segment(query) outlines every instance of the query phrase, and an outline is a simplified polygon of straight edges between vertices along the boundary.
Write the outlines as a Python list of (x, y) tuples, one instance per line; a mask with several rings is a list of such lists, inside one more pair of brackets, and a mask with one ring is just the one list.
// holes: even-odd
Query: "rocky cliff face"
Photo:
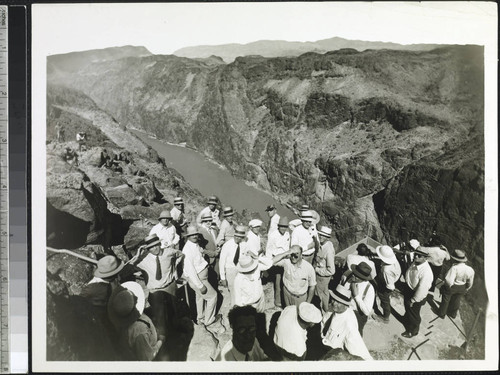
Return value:
[[(186, 142), (227, 167), (232, 173), (269, 191), (282, 201), (294, 204), (307, 203), (320, 212), (325, 220), (334, 227), (336, 247), (341, 248), (369, 232), (374, 238), (394, 241), (402, 224), (398, 215), (401, 210), (408, 231), (421, 240), (425, 240), (431, 228), (448, 228), (449, 246), (460, 246), (472, 254), (482, 254), (482, 209), (484, 202), (481, 182), (484, 177), (483, 130), (483, 80), (482, 47), (456, 46), (423, 52), (347, 49), (320, 54), (308, 53), (292, 58), (239, 57), (231, 64), (215, 63), (213, 58), (193, 60), (174, 56), (133, 57), (91, 64), (74, 74), (49, 76), (50, 82), (81, 90), (121, 125), (138, 128), (173, 142)], [(436, 217), (431, 225), (423, 216)], [(471, 204), (464, 201), (466, 196), (474, 197)], [(452, 235), (456, 229), (461, 233), (458, 237)]]

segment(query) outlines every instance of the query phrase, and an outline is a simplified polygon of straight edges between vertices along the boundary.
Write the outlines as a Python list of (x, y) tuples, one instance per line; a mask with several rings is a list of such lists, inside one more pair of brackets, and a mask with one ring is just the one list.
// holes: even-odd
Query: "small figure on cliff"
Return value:
[(221, 224), (220, 229), (216, 241), (218, 247), (222, 247), (227, 241), (233, 238), (235, 226), (233, 221), (234, 211), (232, 207), (228, 206), (223, 209), (223, 216), (224, 218)]
[(226, 343), (216, 358), (216, 361), (265, 361), (267, 357), (256, 339), (257, 323), (257, 312), (255, 308), (251, 306), (235, 306), (229, 311), (228, 316), (229, 322), (232, 329), (232, 339)]
[(475, 272), (472, 267), (466, 265), (467, 259), (465, 252), (457, 249), (451, 257), (453, 264), (445, 276), (445, 283), (441, 289), (442, 299), (438, 314), (442, 319), (447, 315), (454, 319), (457, 315), (458, 310), (463, 296), (471, 289), (473, 285)]
[[(288, 252), (290, 248), (290, 242), (289, 223), (287, 217), (281, 217), (277, 225), (278, 229), (269, 234), (266, 246), (266, 257), (271, 258), (271, 259), (278, 255)], [(273, 280), (274, 288), (274, 302), (276, 307), (282, 307), (282, 290), (281, 286), (282, 284), (283, 268), (278, 266), (273, 266), (268, 271), (268, 276)]]
[(66, 147), (63, 157), (66, 162), (70, 164), (75, 164), (73, 165), (78, 166), (79, 164), (78, 160), (78, 156), (77, 152), (71, 149), (70, 147)]
[(63, 127), (60, 123), (61, 122), (57, 121), (55, 127), (56, 132), (56, 136), (57, 142), (61, 142), (65, 139), (64, 138), (65, 131)]
[(302, 255), (304, 260), (311, 264), (315, 251), (315, 242), (309, 230), (312, 224), (313, 218), (312, 213), (307, 210), (301, 212), (301, 221), (302, 225), (297, 226), (293, 231), (291, 235), (291, 246), (296, 245), (300, 246), (304, 250)]
[(427, 261), (429, 255), (425, 250), (418, 247), (414, 252), (414, 260), (406, 272), (405, 277), (406, 283), (403, 291), (404, 299), (405, 313), (404, 317), (406, 330), (402, 334), (403, 337), (410, 338), (418, 335), (421, 321), (420, 311), (422, 306), (426, 303), (428, 292), (432, 284), (433, 276), (430, 266)]
[(86, 151), (87, 147), (86, 148), (86, 143), (87, 139), (86, 132), (82, 131), (81, 131), (76, 134), (76, 140), (79, 146), (79, 151)]
[(249, 223), (249, 227), (250, 229), (247, 235), (247, 251), (252, 252), (255, 256), (259, 256), (262, 252), (260, 230), (262, 225), (262, 221), (258, 219), (252, 219)]
[(330, 227), (322, 226), (318, 230), (319, 238), (321, 247), (320, 248), (314, 259), (313, 264), (316, 273), (316, 277), (317, 285), (316, 283), (315, 294), (320, 298), (322, 311), (327, 311), (329, 298), (329, 291), (328, 286), (335, 272), (335, 250), (331, 241), (331, 235), (332, 231)]
[(216, 322), (216, 314), (217, 293), (208, 281), (208, 263), (202, 256), (203, 249), (198, 245), (199, 233), (198, 229), (194, 226), (189, 226), (186, 231), (186, 235), (187, 241), (182, 251), (185, 256), (183, 272), (183, 276), (196, 295), (197, 319), (197, 324), (201, 324), (210, 325)]
[(234, 280), (238, 272), (236, 268), (242, 251), (241, 248), (246, 237), (246, 227), (242, 226), (236, 226), (234, 233), (234, 237), (225, 242), (221, 249), (219, 265), (220, 279), (220, 284), (225, 287), (228, 287), (231, 298), (231, 306), (234, 306), (234, 300), (235, 296), (234, 287)]
[(198, 215), (196, 221), (199, 226), (201, 223), (201, 219), (203, 215), (208, 213), (212, 216), (212, 220), (216, 223), (217, 227), (220, 227), (220, 212), (217, 208), (218, 201), (217, 197), (213, 196), (210, 196), (208, 200), (208, 206), (201, 210), (201, 211)]
[(267, 206), (266, 211), (268, 214), (270, 219), (268, 225), (268, 235), (270, 235), (273, 231), (277, 231), (278, 229), (278, 223), (280, 219), (280, 217), (277, 213), (276, 209), (274, 205), (271, 205)]

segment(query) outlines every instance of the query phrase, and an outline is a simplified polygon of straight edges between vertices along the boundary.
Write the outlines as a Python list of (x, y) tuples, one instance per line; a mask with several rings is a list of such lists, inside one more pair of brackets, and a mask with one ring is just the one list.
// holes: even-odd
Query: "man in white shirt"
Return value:
[(233, 218), (234, 212), (232, 207), (228, 206), (223, 209), (223, 216), (224, 218), (221, 224), (220, 229), (218, 235), (216, 239), (216, 243), (218, 247), (222, 247), (227, 241), (233, 238), (234, 234), (235, 224), (234, 226)]
[(358, 325), (356, 317), (351, 307), (351, 291), (340, 283), (334, 291), (329, 291), (330, 296), (329, 307), (329, 312), (323, 316), (321, 334), (323, 344), (335, 349), (340, 348), (348, 351), (350, 354), (358, 356), (366, 360), (373, 360), (358, 330)]
[(257, 312), (253, 306), (235, 306), (229, 311), (228, 316), (229, 322), (232, 329), (232, 339), (225, 344), (220, 353), (216, 356), (216, 361), (263, 361), (268, 359), (260, 346), (256, 336), (257, 326), (256, 328)]
[(217, 281), (219, 277), (219, 268), (218, 264), (219, 254), (219, 249), (216, 245), (216, 239), (217, 235), (214, 228), (211, 226), (212, 220), (212, 216), (206, 212), (202, 217), (202, 224), (198, 227), (199, 235), (198, 245), (203, 248), (203, 254), (209, 265), (210, 270), (210, 274), (209, 278), (212, 282), (212, 286), (216, 287)]
[(276, 209), (274, 205), (271, 205), (267, 206), (266, 211), (268, 213), (270, 220), (269, 219), (268, 231), (268, 235), (269, 235), (274, 231), (278, 230), (278, 223), (280, 219), (280, 217), (277, 213)]
[(331, 241), (330, 240), (332, 231), (330, 227), (323, 226), (318, 229), (320, 247), (313, 261), (313, 265), (316, 273), (316, 280), (317, 282), (315, 290), (315, 294), (320, 298), (322, 311), (326, 311), (328, 307), (329, 295), (329, 291), (328, 286), (332, 277), (335, 273), (335, 250)]
[(156, 234), (160, 240), (162, 248), (177, 248), (180, 238), (176, 231), (176, 229), (172, 222), (172, 217), (169, 211), (165, 210), (160, 213), (159, 218), (159, 223), (157, 224), (150, 230), (149, 235)]
[(388, 323), (391, 311), (390, 297), (395, 288), (395, 284), (399, 279), (401, 275), (401, 268), (392, 248), (386, 245), (376, 247), (376, 252), (381, 262), (381, 271), (377, 277), (377, 283), (378, 287), (377, 294), (379, 296), (382, 313), (380, 320), (384, 323)]
[(432, 271), (427, 261), (428, 253), (419, 248), (414, 251), (414, 260), (413, 262), (405, 273), (406, 287), (403, 293), (404, 295), (405, 314), (404, 318), (406, 331), (402, 333), (402, 337), (410, 338), (418, 335), (421, 321), (420, 311), (422, 307), (426, 302), (428, 292), (432, 284), (433, 278)]
[(249, 252), (240, 256), (237, 266), (238, 273), (235, 277), (234, 282), (234, 299), (235, 305), (241, 306), (250, 305), (256, 308), (257, 312), (262, 313), (265, 311), (266, 307), (264, 293), (261, 278), (261, 273), (271, 267), (273, 263), (271, 259), (263, 256), (257, 258), (252, 252)]
[(261, 245), (261, 241), (260, 230), (262, 225), (262, 221), (258, 219), (252, 219), (249, 223), (249, 227), (250, 229), (247, 234), (247, 250), (255, 254), (254, 255), (258, 256), (262, 253)]
[(220, 212), (218, 208), (217, 210), (218, 201), (217, 197), (213, 196), (210, 196), (208, 200), (208, 206), (203, 209), (202, 210), (198, 215), (196, 221), (198, 225), (200, 225), (202, 221), (201, 219), (203, 215), (209, 213), (212, 217), (212, 222), (216, 223), (217, 228), (219, 228), (221, 223), (220, 220), (220, 216), (219, 218)]
[(313, 305), (307, 302), (302, 302), (299, 306), (294, 305), (286, 307), (281, 313), (278, 319), (274, 336), (274, 342), (279, 352), (282, 356), (284, 361), (298, 361), (306, 359), (307, 349), (306, 343), (307, 339), (307, 329), (322, 321), (322, 316), (320, 310)]
[[(266, 249), (266, 257), (271, 259), (275, 256), (289, 251), (290, 245), (289, 221), (287, 217), (280, 217), (278, 224), (278, 230), (274, 231), (269, 234)], [(268, 270), (268, 274), (273, 281), (274, 285), (274, 302), (276, 307), (282, 307), (282, 292), (281, 288), (282, 280), (283, 268), (278, 266), (273, 266)]]
[(182, 251), (185, 256), (183, 272), (183, 277), (187, 280), (189, 285), (194, 291), (196, 295), (197, 317), (197, 324), (203, 323), (208, 326), (216, 322), (215, 312), (216, 312), (217, 293), (208, 281), (208, 262), (203, 258), (202, 253), (203, 249), (197, 244), (199, 232), (195, 226), (189, 226), (186, 231), (187, 241)]
[(177, 198), (174, 198), (174, 206), (171, 210), (170, 213), (172, 217), (173, 220), (180, 224), (183, 221), (184, 217), (184, 210), (185, 212), (183, 198), (179, 197), (175, 197)]
[(438, 314), (442, 319), (447, 315), (454, 319), (457, 315), (462, 297), (472, 288), (475, 273), (471, 266), (466, 265), (467, 259), (465, 252), (457, 249), (451, 257), (453, 264), (445, 276), (445, 284), (441, 289), (442, 299)]
[(246, 236), (246, 227), (242, 226), (237, 226), (234, 233), (234, 237), (226, 242), (222, 247), (220, 254), (219, 269), (221, 286), (228, 287), (231, 297), (231, 306), (234, 306), (234, 280), (238, 272), (236, 268), (242, 251), (241, 247)]
[(291, 246), (296, 245), (300, 246), (303, 249), (302, 256), (304, 260), (311, 264), (316, 247), (315, 242), (313, 236), (309, 230), (311, 226), (313, 221), (313, 217), (311, 211), (302, 211), (301, 216), (302, 225), (297, 226), (293, 231), (291, 235)]

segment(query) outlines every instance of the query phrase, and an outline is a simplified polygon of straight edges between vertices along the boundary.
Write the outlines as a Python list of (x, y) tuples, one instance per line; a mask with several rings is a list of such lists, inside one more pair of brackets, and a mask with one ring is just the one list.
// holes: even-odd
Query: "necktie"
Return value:
[(250, 360), (249, 355), (247, 352), (245, 356), (245, 361), (249, 361)]
[(233, 262), (236, 266), (238, 263), (238, 262), (240, 254), (240, 246), (238, 243), (234, 258), (233, 257)]
[(156, 257), (156, 280), (160, 280), (162, 277), (161, 265), (160, 262), (158, 254)]
[(324, 335), (322, 336), (326, 336), (327, 333), (329, 328), (330, 328), (330, 326), (334, 316), (334, 313), (332, 313), (332, 314), (325, 324), (323, 330), (322, 334)]

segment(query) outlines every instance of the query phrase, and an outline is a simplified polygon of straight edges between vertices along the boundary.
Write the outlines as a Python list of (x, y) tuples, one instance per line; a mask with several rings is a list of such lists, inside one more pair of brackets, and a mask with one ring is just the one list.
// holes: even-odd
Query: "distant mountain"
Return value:
[(219, 56), (227, 63), (233, 62), (237, 56), (260, 55), (264, 57), (298, 56), (304, 53), (309, 52), (326, 53), (324, 52), (347, 48), (351, 48), (359, 51), (363, 51), (369, 49), (385, 49), (419, 51), (426, 51), (445, 46), (437, 44), (415, 44), (405, 45), (387, 42), (375, 42), (355, 40), (350, 40), (337, 37), (311, 42), (293, 42), (277, 40), (263, 40), (245, 44), (202, 45), (182, 48), (174, 52), (174, 55), (181, 57), (196, 58), (205, 58), (213, 55)]
[(81, 69), (92, 63), (116, 60), (127, 57), (142, 57), (152, 55), (144, 46), (123, 46), (121, 47), (113, 47), (109, 48), (68, 53), (49, 56), (47, 60), (47, 73), (56, 73), (57, 71), (72, 72), (76, 72)]

